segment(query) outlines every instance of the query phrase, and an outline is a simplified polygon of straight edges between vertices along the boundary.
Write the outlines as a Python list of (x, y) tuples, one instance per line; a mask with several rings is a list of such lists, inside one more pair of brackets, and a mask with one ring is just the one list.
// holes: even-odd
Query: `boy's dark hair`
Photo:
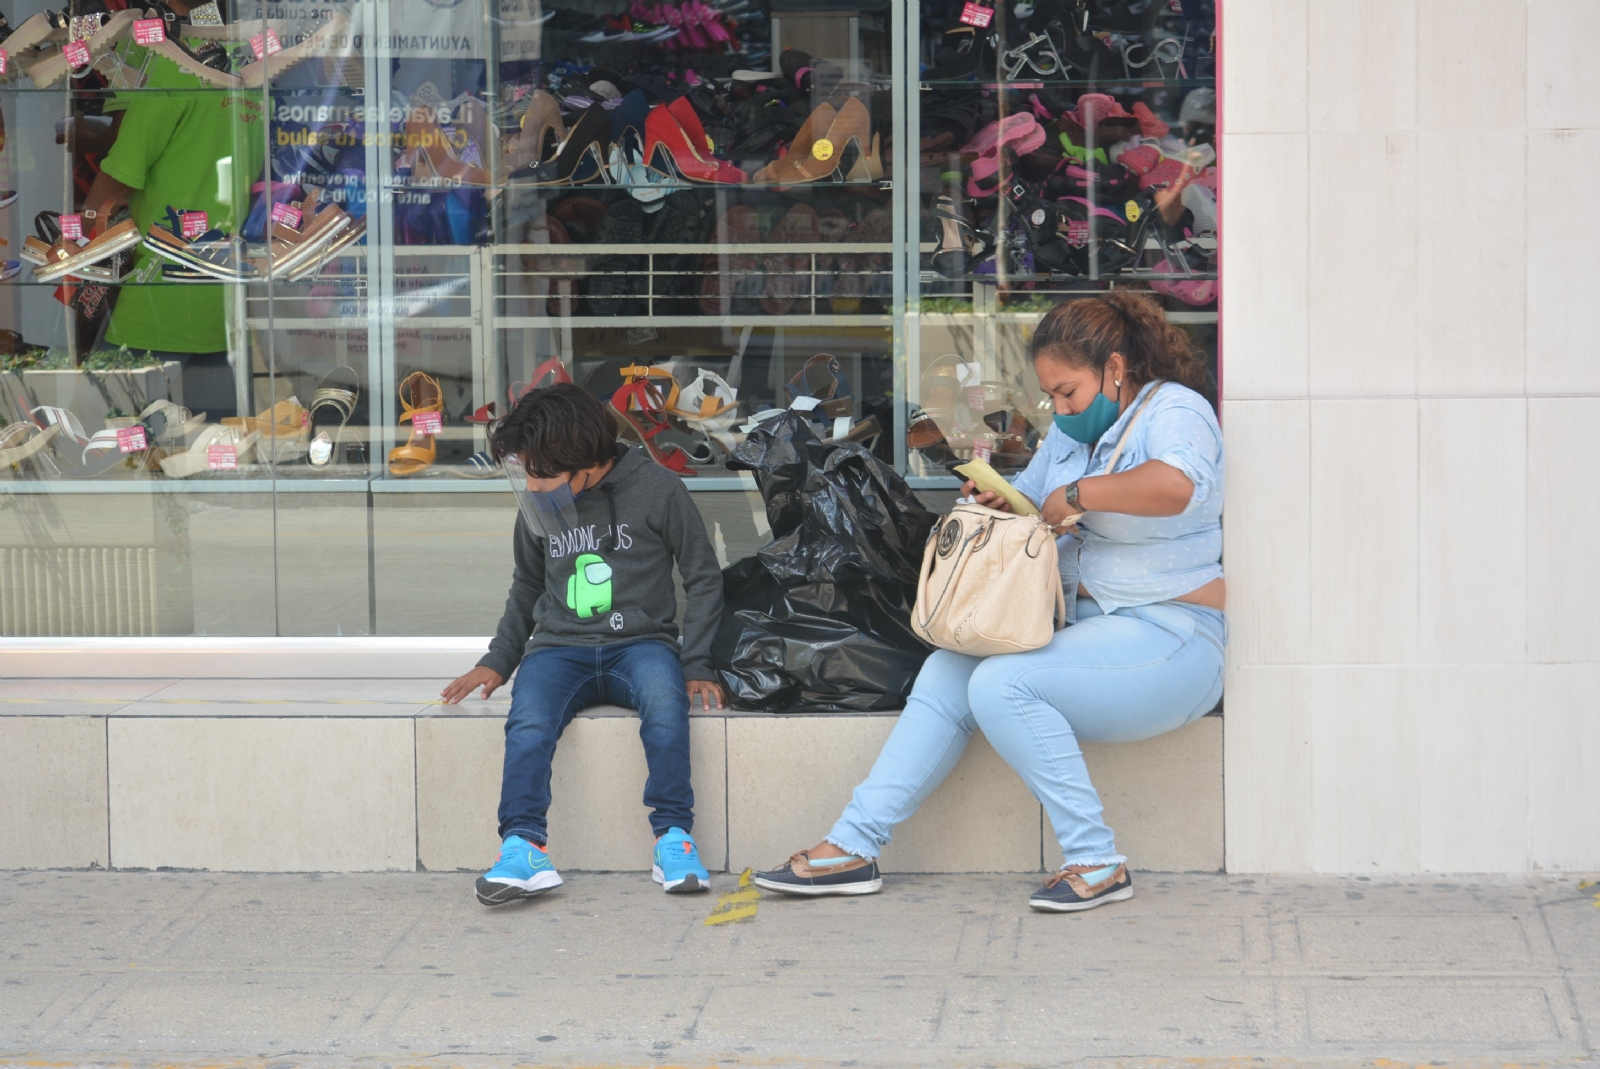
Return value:
[(513, 456), (520, 458), (529, 475), (540, 478), (551, 478), (561, 474), (570, 474), (606, 463), (616, 456), (617, 426), (603, 404), (576, 384), (557, 384), (527, 392), (492, 434), (490, 450), (498, 461)]

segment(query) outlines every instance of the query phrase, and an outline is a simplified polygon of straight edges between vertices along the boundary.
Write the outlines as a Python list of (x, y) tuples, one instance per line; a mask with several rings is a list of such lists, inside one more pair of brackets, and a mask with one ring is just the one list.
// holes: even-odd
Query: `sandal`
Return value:
[(647, 378), (620, 386), (611, 399), (611, 408), (625, 429), (637, 437), (653, 460), (681, 476), (690, 477), (697, 475), (690, 466), (690, 459), (683, 449), (676, 445), (661, 446), (654, 439), (669, 427), (659, 390)]
[[(131, 459), (135, 459), (137, 467), (142, 468), (151, 461), (150, 452), (156, 441), (166, 433), (167, 419), (165, 410), (158, 410), (126, 427), (116, 428), (108, 427), (95, 433), (82, 448), (81, 463), (63, 470), (62, 475), (74, 478), (93, 477), (107, 472)], [(123, 451), (124, 434), (135, 427), (142, 427), (144, 431), (144, 447)]]
[(849, 417), (853, 408), (852, 388), (836, 357), (822, 352), (810, 358), (785, 387), (792, 408), (804, 408), (793, 402), (808, 398), (817, 402), (809, 408), (830, 419)]
[(257, 432), (266, 446), (269, 462), (279, 462), (297, 457), (310, 436), (309, 414), (295, 396), (277, 403), (253, 417), (227, 417), (221, 420), (221, 425), (238, 429), (244, 434)]
[[(419, 434), (414, 416), (425, 413), (438, 413), (442, 422), (444, 404), (441, 387), (437, 380), (422, 371), (411, 373), (399, 386), (399, 395), (404, 411), (399, 418), (400, 422), (412, 421), (412, 427), (406, 443), (391, 450), (388, 456), (388, 470), (392, 476), (405, 477), (417, 474), (434, 464), (437, 454), (437, 442), (435, 434)], [(419, 438), (427, 444), (419, 444)]]
[(669, 414), (677, 408), (680, 400), (680, 387), (672, 373), (665, 368), (653, 367), (640, 364), (622, 367), (619, 371), (625, 385), (653, 380), (661, 380), (661, 387), (666, 389), (665, 401), (662, 406)]
[(201, 431), (193, 443), (184, 452), (172, 453), (158, 461), (161, 471), (169, 478), (181, 479), (212, 470), (212, 447), (233, 447), (231, 464), (225, 461), (218, 464), (217, 470), (228, 470), (245, 464), (251, 460), (262, 437), (259, 431), (244, 432), (240, 427), (212, 424)]
[(725, 421), (729, 426), (735, 417), (727, 415), (738, 410), (737, 389), (729, 385), (721, 376), (700, 368), (694, 381), (679, 391), (675, 402), (669, 402), (668, 409), (671, 414), (692, 423), (719, 423)]
[[(538, 366), (528, 382), (514, 382), (508, 389), (508, 398), (512, 408), (531, 390), (557, 384), (571, 384), (573, 380), (567, 367), (559, 358), (551, 357)], [(482, 407), (472, 418), (472, 422), (489, 422), (496, 418), (493, 411), (494, 406), (490, 404)], [(488, 419), (479, 421), (476, 417), (480, 413), (487, 415)]]
[(487, 450), (480, 450), (469, 457), (461, 467), (452, 470), (450, 473), (462, 478), (483, 479), (498, 477), (504, 474), (503, 468)]
[[(359, 379), (354, 369), (342, 364), (326, 375), (313, 396), (313, 401), (308, 411), (309, 433), (313, 436), (307, 451), (308, 462), (315, 468), (326, 467), (332, 460), (359, 398)], [(324, 420), (319, 426), (319, 411), (330, 408), (337, 421), (331, 436), (327, 428), (334, 420)], [(329, 385), (339, 372), (347, 372), (351, 385), (347, 388)]]
[(166, 428), (160, 437), (163, 442), (182, 442), (205, 424), (206, 413), (194, 415), (186, 408), (166, 399), (159, 399), (150, 403), (138, 416), (142, 421), (159, 411), (164, 413), (166, 420)]
[(30, 421), (23, 421), (9, 426), (0, 431), (0, 469), (20, 466), (25, 461), (37, 455), (57, 437), (61, 427), (53, 425), (42, 429)]

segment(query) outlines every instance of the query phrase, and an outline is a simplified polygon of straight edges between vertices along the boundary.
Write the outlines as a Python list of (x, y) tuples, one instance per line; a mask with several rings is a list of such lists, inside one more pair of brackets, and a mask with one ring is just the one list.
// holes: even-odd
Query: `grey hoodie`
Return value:
[(578, 528), (556, 540), (534, 537), (519, 512), (515, 528), (513, 581), (503, 615), (488, 652), (478, 663), (509, 679), (526, 653), (544, 647), (607, 645), (651, 637), (679, 646), (672, 567), (675, 559), (687, 597), (681, 653), (686, 680), (716, 680), (709, 651), (722, 610), (722, 576), (702, 519), (681, 479), (635, 450), (619, 444), (617, 465), (598, 484), (577, 496)]

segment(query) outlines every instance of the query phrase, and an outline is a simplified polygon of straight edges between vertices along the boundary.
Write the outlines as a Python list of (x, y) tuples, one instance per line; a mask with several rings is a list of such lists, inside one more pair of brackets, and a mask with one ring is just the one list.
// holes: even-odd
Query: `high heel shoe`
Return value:
[(807, 117), (782, 157), (756, 172), (752, 179), (755, 183), (768, 184), (792, 184), (806, 179), (799, 177), (799, 163), (812, 157), (816, 142), (825, 136), (837, 116), (837, 112), (830, 104), (821, 103)]
[(932, 267), (946, 278), (960, 278), (966, 275), (969, 263), (981, 258), (988, 245), (973, 225), (966, 210), (965, 203), (946, 194), (938, 197), (933, 213), (940, 226), (940, 238), (931, 258)]
[(426, 160), (426, 168), (445, 185), (486, 187), (493, 184), (491, 175), (484, 167), (463, 161), (455, 152), (449, 137), (433, 117), (420, 117), (425, 114), (425, 109), (412, 109), (412, 117), (405, 123), (405, 134), (408, 146), (413, 152), (413, 178), (417, 177), (416, 166)]
[(506, 148), (506, 168), (510, 173), (532, 165), (544, 162), (555, 155), (554, 151), (546, 152), (546, 140), (553, 135), (557, 149), (566, 140), (568, 131), (562, 119), (559, 105), (554, 96), (543, 90), (536, 90), (531, 95), (522, 117), (517, 136), (510, 141)]
[(399, 395), (404, 411), (399, 418), (400, 422), (412, 421), (412, 427), (406, 443), (391, 450), (388, 456), (388, 468), (391, 475), (405, 477), (419, 473), (434, 463), (437, 455), (437, 436), (432, 434), (419, 434), (416, 429), (415, 415), (427, 413), (443, 413), (444, 404), (441, 388), (437, 380), (423, 372), (417, 371), (408, 376), (399, 386)]
[[(779, 163), (767, 169), (767, 181), (779, 186), (819, 181), (840, 172), (847, 181), (878, 181), (883, 175), (878, 138), (871, 134), (871, 114), (859, 99), (851, 96), (831, 117), (822, 136), (814, 136), (809, 146), (804, 146), (801, 139), (809, 133), (815, 135), (821, 124), (814, 125), (809, 119), (789, 151)], [(817, 112), (832, 108), (825, 104), (818, 107)], [(846, 160), (852, 161), (849, 167), (844, 166)], [(854, 147), (854, 156), (848, 151)]]
[[(691, 180), (722, 184), (743, 184), (749, 179), (741, 169), (711, 154), (711, 141), (686, 98), (680, 98), (671, 105), (658, 105), (651, 109), (645, 123), (644, 159), (651, 167), (669, 174), (674, 173)], [(667, 163), (665, 168), (657, 166), (658, 161)]]
[(611, 122), (606, 109), (598, 103), (587, 108), (572, 127), (552, 158), (520, 169), (509, 179), (514, 183), (535, 186), (548, 186), (613, 181), (607, 167), (611, 144)]
[[(313, 396), (312, 404), (308, 410), (309, 429), (313, 436), (307, 451), (309, 464), (315, 468), (324, 468), (333, 461), (359, 397), (359, 378), (352, 367), (341, 365), (325, 376)], [(341, 371), (349, 379), (348, 387), (333, 384)], [(330, 421), (322, 416), (323, 409), (330, 410), (334, 418)]]

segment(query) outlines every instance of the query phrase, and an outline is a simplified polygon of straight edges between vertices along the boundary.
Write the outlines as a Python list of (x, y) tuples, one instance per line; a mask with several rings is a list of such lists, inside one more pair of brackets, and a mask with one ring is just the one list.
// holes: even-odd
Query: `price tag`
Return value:
[(983, 412), (986, 406), (985, 390), (980, 386), (968, 386), (965, 391), (968, 407), (975, 412)]
[(0, 75), (6, 74), (9, 62), (9, 53), (5, 50), (0, 48)]
[(63, 54), (70, 68), (76, 71), (88, 66), (92, 60), (92, 56), (89, 47), (81, 41), (74, 41), (67, 44), (63, 49)]
[(191, 211), (180, 214), (180, 223), (182, 230), (182, 237), (192, 239), (204, 234), (209, 228), (207, 212), (201, 211)]
[(626, 337), (629, 345), (636, 346), (657, 340), (659, 336), (657, 331), (651, 327), (637, 327), (628, 329)]
[(237, 444), (228, 444), (214, 443), (207, 446), (207, 465), (210, 470), (232, 470), (238, 468)]
[(964, 6), (959, 18), (959, 22), (981, 29), (987, 28), (993, 19), (994, 8), (968, 1)]
[(975, 439), (973, 443), (973, 456), (975, 460), (980, 460), (986, 463), (991, 459), (993, 450), (992, 442), (987, 439)]
[(61, 231), (62, 237), (72, 240), (79, 240), (83, 238), (82, 218), (81, 214), (74, 213), (72, 214), (63, 214), (58, 217), (58, 221)]
[(251, 48), (258, 60), (282, 51), (282, 45), (274, 31), (269, 27), (262, 33), (253, 35), (250, 39)]
[(413, 415), (413, 425), (419, 435), (434, 436), (440, 434), (442, 430), (442, 414), (437, 412), (421, 412)]
[(1066, 237), (1067, 242), (1072, 245), (1079, 246), (1087, 244), (1090, 239), (1090, 228), (1087, 220), (1073, 220), (1068, 222)]
[(145, 429), (141, 424), (129, 427), (117, 429), (117, 439), (119, 450), (124, 454), (136, 452), (143, 450), (147, 447), (147, 442)]
[(139, 45), (150, 45), (162, 43), (166, 40), (164, 20), (160, 18), (149, 18), (134, 21), (133, 34), (135, 43)]
[(280, 202), (273, 205), (271, 215), (273, 222), (284, 224), (292, 228), (298, 229), (301, 224), (303, 214), (301, 210), (289, 204)]

